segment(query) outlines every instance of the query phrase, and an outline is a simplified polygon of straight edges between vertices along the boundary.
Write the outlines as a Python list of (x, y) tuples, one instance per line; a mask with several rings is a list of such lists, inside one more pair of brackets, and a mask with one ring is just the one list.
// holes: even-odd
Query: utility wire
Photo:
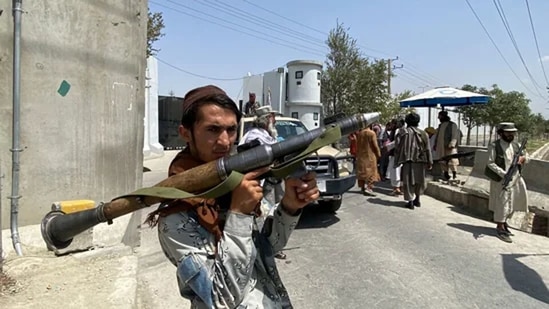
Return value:
[(536, 46), (539, 61), (540, 61), (541, 66), (546, 83), (547, 86), (549, 86), (549, 81), (547, 76), (542, 58), (540, 51), (536, 33), (534, 25), (528, 0), (525, 0), (526, 5), (528, 13), (532, 31)]
[[(148, 2), (156, 5), (173, 11), (182, 14), (214, 24), (244, 34), (254, 37), (258, 39), (270, 42), (279, 45), (294, 49), (299, 51), (304, 52), (315, 54), (321, 56), (325, 56), (325, 53), (321, 51), (310, 49), (309, 47), (298, 44), (267, 34), (248, 28), (212, 15), (205, 13), (193, 9), (191, 10), (197, 11), (203, 14), (211, 17), (225, 22), (231, 24), (265, 35), (270, 38), (279, 40), (287, 43), (281, 43), (262, 36), (257, 35), (253, 33), (248, 32), (229, 26), (198, 16), (192, 14), (175, 8), (164, 5), (155, 1), (151, 0)], [(300, 46), (304, 48), (301, 48), (295, 46)], [(181, 4), (178, 5), (182, 6)]]
[[(211, 5), (213, 4), (207, 5), (227, 12), (227, 10), (235, 13), (240, 16), (235, 15), (231, 13), (228, 13), (241, 19), (245, 21), (249, 21), (251, 19), (258, 21), (260, 26), (267, 27), (266, 24), (270, 24), (284, 32), (282, 33), (287, 34), (292, 33), (296, 35), (302, 40), (306, 40), (315, 44), (321, 44), (325, 48), (324, 40), (311, 36), (307, 34), (274, 22), (269, 19), (265, 19), (257, 17), (250, 13), (246, 11), (224, 2), (218, 0), (214, 2), (226, 8), (216, 7)], [(209, 2), (211, 3), (215, 1), (209, 1), (205, 0), (204, 2)]]
[(492, 0), (497, 10), (501, 20), (505, 27), (508, 35), (509, 36), (514, 47), (527, 73), (531, 80), (538, 95), (543, 96), (539, 90), (541, 88), (537, 82), (532, 75), (524, 59), (513, 34), (503, 8), (499, 0)]
[(515, 71), (509, 63), (497, 45), (484, 25), (482, 21), (470, 3), (469, 0), (465, 0), (470, 9), (477, 20), (492, 43), (500, 56), (504, 61), (513, 74), (519, 81), (523, 86), (526, 90), (527, 89), (530, 93), (535, 94), (522, 80)]
[(169, 63), (155, 56), (158, 62), (162, 63), (165, 65), (182, 72), (193, 76), (210, 80), (223, 81), (233, 81), (240, 80), (244, 79), (244, 77), (236, 78), (224, 78), (212, 77), (198, 74), (188, 71), (176, 66)]
[[(238, 27), (253, 31), (252, 33), (240, 30), (214, 21), (179, 10), (151, 0), (149, 2), (162, 7), (173, 11), (182, 14), (214, 24), (250, 36), (275, 44), (304, 52), (312, 53), (318, 55), (326, 56), (326, 53), (317, 49), (312, 49), (308, 46), (297, 44), (281, 38), (272, 36), (268, 34), (227, 20), (213, 15), (170, 0), (165, 0), (172, 4), (210, 17)], [(220, 4), (226, 7), (217, 7), (209, 3), (201, 3), (201, 4), (241, 19), (247, 20), (252, 19), (262, 22), (258, 25), (262, 26), (266, 21), (256, 17), (251, 13), (220, 1), (215, 1)], [(322, 40), (273, 22), (269, 22), (274, 26), (265, 27), (288, 36), (299, 39), (303, 43), (310, 42), (318, 46), (326, 47), (312, 42), (322, 42)], [(253, 6), (301, 26), (326, 35), (328, 34), (320, 30), (308, 26), (304, 24), (286, 17), (280, 14), (245, 0), (242, 0)], [(441, 80), (431, 75), (419, 72), (417, 66), (415, 71), (408, 67), (408, 71), (416, 72), (413, 78), (423, 81), (429, 79), (429, 84), (436, 84), (440, 82), (432, 83), (433, 80)], [(282, 41), (283, 43), (277, 42), (267, 38), (255, 34), (253, 32), (259, 33), (268, 37)], [(360, 47), (381, 53), (389, 54), (359, 45)], [(376, 60), (380, 60), (381, 58), (365, 55)], [(288, 31), (284, 32), (275, 30), (277, 28)], [(411, 67), (416, 67), (407, 62), (405, 63)], [(286, 32), (292, 32), (297, 35), (293, 35)], [(188, 72), (190, 75), (195, 73)], [(421, 77), (423, 74), (426, 78)], [(203, 2), (211, 2), (206, 0)]]
[[(245, 2), (254, 7), (273, 15), (300, 26), (308, 29), (325, 36), (330, 34), (326, 32), (309, 26), (293, 19), (287, 17), (283, 15), (247, 0), (242, 0)], [(407, 66), (412, 67), (407, 70), (416, 72), (416, 75), (422, 75), (437, 82), (428, 82), (434, 84), (446, 84), (438, 78), (430, 74), (421, 71), (418, 67), (413, 65), (409, 62), (402, 60)], [(370, 51), (392, 57), (394, 56), (389, 53), (371, 48), (357, 43), (357, 46)], [(364, 56), (371, 58), (375, 60), (381, 60), (381, 58), (366, 54)]]
[(417, 75), (418, 74), (413, 73), (409, 70), (405, 69), (407, 68), (405, 66), (402, 70), (406, 72), (410, 75), (421, 81), (430, 84), (428, 83), (432, 83), (432, 82)]
[(401, 73), (395, 73), (395, 77), (393, 78), (397, 79), (401, 78), (402, 79), (413, 85), (418, 86), (424, 85), (424, 83), (418, 82), (416, 78), (409, 76), (411, 75), (408, 75), (404, 74), (408, 72), (404, 71), (401, 71)]
[[(190, 7), (172, 0), (165, 0), (168, 2), (181, 7), (210, 17), (224, 22), (230, 24), (258, 33), (265, 36), (273, 38), (279, 40), (283, 42), (289, 43), (306, 49), (310, 49), (310, 47), (296, 43), (270, 35), (270, 34), (256, 30), (228, 20), (219, 17), (199, 10)], [(325, 51), (320, 51), (317, 49), (311, 49), (324, 55)]]

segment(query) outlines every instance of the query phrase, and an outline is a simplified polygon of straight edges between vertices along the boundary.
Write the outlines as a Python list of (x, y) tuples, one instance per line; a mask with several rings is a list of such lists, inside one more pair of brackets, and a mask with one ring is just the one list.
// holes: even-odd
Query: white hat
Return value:
[(273, 113), (272, 109), (270, 105), (268, 105), (260, 107), (255, 110), (255, 116), (259, 118), (260, 117)]
[(512, 122), (502, 122), (498, 124), (498, 130), (500, 130), (508, 132), (516, 132), (517, 130), (514, 123)]

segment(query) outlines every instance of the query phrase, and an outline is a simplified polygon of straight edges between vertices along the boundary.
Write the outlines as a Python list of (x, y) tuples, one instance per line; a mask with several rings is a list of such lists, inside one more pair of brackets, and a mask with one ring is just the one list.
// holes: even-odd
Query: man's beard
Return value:
[(278, 135), (278, 133), (276, 129), (276, 127), (273, 123), (269, 123), (267, 130), (271, 136), (272, 137), (275, 139), (277, 139)]
[(508, 135), (510, 136), (504, 135), (502, 135), (502, 139), (505, 141), (509, 143), (513, 141), (515, 136), (513, 135)]

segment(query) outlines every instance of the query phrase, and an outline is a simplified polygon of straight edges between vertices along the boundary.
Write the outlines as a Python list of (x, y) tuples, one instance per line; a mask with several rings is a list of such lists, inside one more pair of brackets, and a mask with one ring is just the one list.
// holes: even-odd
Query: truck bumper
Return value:
[(320, 191), (320, 199), (341, 199), (341, 195), (345, 192), (352, 188), (355, 184), (356, 180), (356, 175), (352, 174), (352, 175), (345, 176), (337, 178), (317, 178), (317, 185)]

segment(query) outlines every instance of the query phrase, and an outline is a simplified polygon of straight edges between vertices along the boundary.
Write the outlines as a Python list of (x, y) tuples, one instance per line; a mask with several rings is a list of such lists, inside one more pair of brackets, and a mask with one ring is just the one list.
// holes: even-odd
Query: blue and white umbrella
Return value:
[(490, 98), (490, 96), (457, 89), (450, 87), (441, 87), (430, 90), (418, 95), (400, 101), (400, 107), (435, 107), (439, 105), (444, 109), (445, 106), (457, 106), (479, 104), (487, 104)]

